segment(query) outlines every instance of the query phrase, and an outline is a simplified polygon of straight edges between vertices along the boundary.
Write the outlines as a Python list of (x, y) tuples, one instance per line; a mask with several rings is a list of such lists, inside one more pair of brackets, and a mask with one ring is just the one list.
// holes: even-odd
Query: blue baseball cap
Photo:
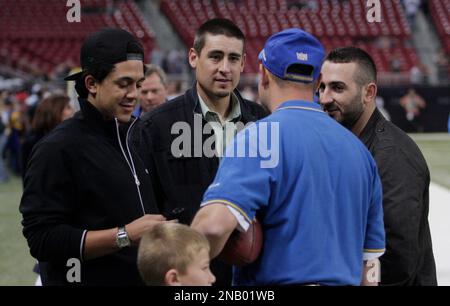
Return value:
[(298, 82), (310, 83), (318, 79), (325, 54), (325, 51), (321, 43), (312, 35), (307, 32), (297, 28), (291, 28), (282, 31), (271, 36), (266, 42), (264, 48), (260, 53), (258, 57), (266, 69), (267, 69), (273, 74), (281, 79)]

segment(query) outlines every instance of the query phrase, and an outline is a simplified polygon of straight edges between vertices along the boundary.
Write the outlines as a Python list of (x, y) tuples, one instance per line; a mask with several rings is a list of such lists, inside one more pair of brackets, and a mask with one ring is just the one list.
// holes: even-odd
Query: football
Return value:
[(231, 265), (244, 266), (254, 262), (258, 257), (261, 251), (263, 241), (261, 224), (255, 219), (251, 224), (249, 228), (246, 232), (242, 232), (235, 230), (230, 236), (218, 258)]

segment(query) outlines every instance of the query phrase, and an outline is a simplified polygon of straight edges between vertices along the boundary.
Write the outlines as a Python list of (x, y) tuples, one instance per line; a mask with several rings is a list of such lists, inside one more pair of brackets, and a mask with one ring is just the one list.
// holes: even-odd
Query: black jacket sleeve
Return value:
[(74, 216), (74, 205), (75, 195), (73, 182), (70, 171), (70, 163), (60, 146), (45, 142), (38, 145), (31, 158), (24, 183), (24, 191), (20, 205), (20, 211), (23, 217), (22, 223), (23, 227), (23, 233), (29, 245), (31, 255), (40, 261), (64, 261), (70, 258), (82, 258), (84, 238), (85, 231), (69, 225)]
[(398, 147), (393, 146), (380, 149), (374, 157), (377, 162), (382, 183), (383, 195), (384, 218), (387, 241), (386, 253), (381, 258), (381, 279), (383, 284), (396, 285), (408, 285), (414, 278), (421, 260), (420, 229), (422, 222), (423, 212), (426, 207), (425, 199), (429, 181), (429, 177), (420, 166), (415, 164), (413, 160)]
[(146, 167), (150, 173), (151, 180), (154, 194), (157, 205), (160, 212), (164, 212), (164, 207), (166, 203), (167, 199), (163, 191), (163, 186), (162, 186), (159, 178), (161, 177), (158, 171), (158, 167), (156, 166), (155, 155), (155, 150), (152, 137), (151, 128), (152, 123), (150, 119), (144, 126), (141, 131), (141, 139), (139, 148), (140, 152), (139, 151), (140, 155), (143, 160)]

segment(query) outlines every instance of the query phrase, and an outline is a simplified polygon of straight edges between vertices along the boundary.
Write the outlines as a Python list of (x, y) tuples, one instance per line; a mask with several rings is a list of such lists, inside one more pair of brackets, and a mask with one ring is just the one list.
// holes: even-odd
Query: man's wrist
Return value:
[(116, 245), (121, 249), (125, 247), (129, 247), (131, 244), (131, 239), (130, 239), (125, 227), (126, 226), (120, 226), (117, 228), (116, 239)]

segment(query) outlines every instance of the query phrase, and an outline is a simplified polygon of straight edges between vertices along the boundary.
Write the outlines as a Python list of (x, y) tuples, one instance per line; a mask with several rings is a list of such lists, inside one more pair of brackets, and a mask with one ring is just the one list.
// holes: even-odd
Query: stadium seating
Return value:
[(32, 66), (49, 73), (59, 64), (69, 60), (74, 65), (79, 65), (79, 49), (85, 37), (91, 32), (104, 27), (110, 26), (123, 28), (135, 34), (143, 43), (148, 55), (154, 44), (154, 36), (141, 14), (134, 1), (119, 1), (115, 8), (113, 0), (81, 0), (82, 15), (80, 23), (75, 22), (69, 23), (66, 16), (69, 9), (66, 5), (66, 1), (56, 0), (48, 0), (44, 1), (36, 0), (0, 0), (0, 62), (6, 62), (10, 65), (15, 66), (19, 64)]
[[(161, 10), (168, 18), (187, 46), (191, 46), (194, 38), (195, 31), (200, 24), (213, 17), (222, 17), (231, 19), (243, 30), (247, 38), (247, 59), (246, 72), (257, 72), (257, 56), (268, 36), (283, 29), (291, 27), (299, 27), (308, 31), (319, 37), (327, 49), (335, 48), (340, 46), (355, 45), (362, 47), (372, 54), (380, 71), (388, 71), (392, 68), (390, 61), (394, 55), (400, 62), (402, 71), (408, 71), (418, 60), (415, 50), (405, 43), (411, 35), (411, 31), (406, 19), (404, 10), (399, 0), (383, 0), (382, 23), (370, 23), (366, 21), (366, 0), (348, 0), (344, 1), (330, 0), (316, 0), (317, 8), (300, 8), (296, 6), (291, 6), (289, 0), (194, 0), (190, 1), (178, 0), (161, 0)], [(396, 43), (386, 49), (377, 47), (376, 40), (384, 35)]]
[[(201, 23), (212, 17), (223, 17), (231, 19), (242, 28), (247, 37), (247, 59), (246, 72), (257, 72), (257, 56), (268, 36), (285, 28), (292, 27), (299, 27), (311, 32), (320, 38), (327, 49), (348, 45), (360, 46), (372, 54), (380, 71), (390, 71), (392, 57), (400, 61), (402, 71), (408, 71), (418, 60), (415, 50), (406, 43), (411, 35), (400, 0), (383, 0), (382, 23), (367, 23), (366, 18), (366, 0), (316, 0), (316, 7), (300, 8), (287, 0), (161, 0), (161, 10), (168, 18), (186, 45), (191, 46), (195, 31)], [(69, 61), (74, 64), (78, 64), (79, 47), (88, 33), (106, 26), (122, 27), (132, 32), (143, 41), (148, 55), (154, 44), (154, 35), (133, 0), (81, 0), (82, 16), (82, 23), (68, 23), (66, 17), (67, 12), (66, 1), (50, 0), (43, 2), (39, 0), (0, 0), (0, 63), (5, 62), (14, 66), (20, 64), (38, 67), (46, 72), (51, 72), (60, 62)], [(445, 50), (450, 54), (450, 25), (449, 20), (450, 0), (429, 0), (429, 6), (439, 34), (445, 46)], [(386, 37), (393, 42), (390, 47), (380, 46), (376, 41), (381, 37)]]
[(431, 15), (440, 38), (444, 49), (447, 54), (450, 55), (450, 0), (429, 0), (428, 3)]

